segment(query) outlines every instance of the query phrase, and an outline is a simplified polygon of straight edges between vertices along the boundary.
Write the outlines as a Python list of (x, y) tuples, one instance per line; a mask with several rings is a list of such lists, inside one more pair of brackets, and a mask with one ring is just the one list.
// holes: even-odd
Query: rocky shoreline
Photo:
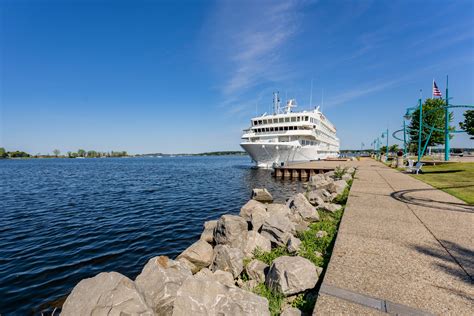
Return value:
[(71, 315), (275, 315), (300, 315), (311, 310), (315, 299), (315, 288), (323, 273), (323, 269), (330, 255), (329, 247), (336, 234), (337, 228), (354, 174), (355, 168), (343, 169), (337, 167), (335, 171), (312, 176), (306, 187), (306, 192), (294, 195), (284, 204), (273, 203), (273, 196), (265, 189), (253, 189), (251, 200), (242, 207), (239, 215), (223, 215), (217, 220), (205, 222), (201, 237), (173, 260), (165, 256), (151, 258), (134, 281), (116, 272), (103, 272), (94, 277), (83, 280), (76, 285), (64, 303), (61, 314), (66, 316)]

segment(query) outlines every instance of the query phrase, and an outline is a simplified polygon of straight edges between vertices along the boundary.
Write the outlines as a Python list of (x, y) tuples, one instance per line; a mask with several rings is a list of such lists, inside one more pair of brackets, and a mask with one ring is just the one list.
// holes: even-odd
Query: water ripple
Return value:
[(282, 201), (300, 188), (298, 183), (276, 181), (270, 175), (269, 171), (252, 169), (247, 157), (177, 157), (156, 159), (151, 158), (129, 159), (66, 159), (0, 160), (0, 178), (9, 180), (0, 182), (0, 222), (0, 314), (38, 314), (60, 304), (78, 281), (104, 271), (118, 271), (133, 279), (139, 274), (144, 264), (155, 255), (167, 255), (173, 258), (199, 238), (205, 220), (215, 219), (225, 213), (238, 213), (241, 206), (248, 200), (252, 187), (267, 187)]

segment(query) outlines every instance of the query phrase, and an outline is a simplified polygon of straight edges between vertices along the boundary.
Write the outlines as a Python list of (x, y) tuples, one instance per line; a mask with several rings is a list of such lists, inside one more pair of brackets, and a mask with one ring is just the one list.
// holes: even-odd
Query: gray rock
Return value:
[(234, 278), (232, 274), (232, 273), (226, 271), (218, 270), (213, 273), (213, 279), (227, 286), (231, 287), (235, 286)]
[(329, 234), (325, 231), (321, 230), (317, 232), (316, 235), (317, 238), (322, 238), (327, 236)]
[(250, 279), (255, 280), (259, 283), (261, 283), (265, 282), (265, 276), (268, 271), (269, 266), (263, 262), (256, 259), (254, 259), (248, 263), (245, 269)]
[(342, 176), (342, 180), (346, 181), (346, 183), (351, 180), (352, 180), (352, 178), (351, 174), (347, 173), (346, 173)]
[(293, 236), (291, 236), (287, 243), (287, 248), (288, 252), (292, 254), (296, 253), (300, 250), (301, 244), (301, 240)]
[(319, 221), (320, 219), (319, 215), (315, 207), (314, 208), (311, 204), (302, 193), (299, 193), (290, 198), (287, 204), (288, 206), (294, 214), (299, 214), (302, 218), (302, 219), (306, 221), (311, 222)]
[(355, 168), (353, 167), (349, 167), (346, 171), (346, 173), (352, 176), (352, 175), (355, 171)]
[(137, 288), (143, 296), (148, 306), (152, 308), (156, 315), (170, 315), (172, 312), (174, 299), (175, 299), (177, 291), (185, 279), (192, 276), (191, 272), (183, 263), (169, 259), (165, 256), (151, 258), (137, 277), (135, 281)]
[(271, 244), (270, 240), (266, 238), (257, 232), (255, 231), (250, 231), (247, 236), (247, 240), (245, 249), (244, 250), (244, 256), (248, 257), (252, 257), (253, 253), (255, 249), (259, 248), (264, 252), (270, 252), (271, 250)]
[(318, 207), (318, 206), (323, 204), (326, 202), (323, 198), (322, 193), (320, 190), (312, 190), (307, 193), (307, 198), (308, 200), (313, 206)]
[(257, 201), (265, 203), (271, 203), (273, 202), (273, 198), (269, 191), (267, 189), (263, 188), (263, 189), (262, 189), (257, 188), (253, 189), (251, 198)]
[(226, 245), (217, 245), (214, 249), (214, 256), (213, 261), (211, 267), (210, 266), (211, 271), (215, 271), (219, 270), (231, 272), (234, 278), (238, 277), (243, 270), (243, 261), (244, 255), (242, 251), (238, 248), (232, 248)]
[(318, 280), (318, 276), (316, 268), (309, 260), (298, 256), (296, 257), (283, 256), (274, 260), (266, 277), (266, 285), (276, 291), (279, 291), (287, 296), (301, 292), (305, 290), (314, 288)]
[(268, 214), (271, 216), (278, 213), (279, 214), (286, 216), (288, 216), (291, 212), (290, 208), (287, 205), (283, 204), (275, 203), (271, 203), (273, 204), (267, 204), (266, 206)]
[(177, 258), (182, 258), (186, 259), (190, 262), (196, 267), (192, 269), (193, 274), (201, 269), (210, 265), (212, 261), (213, 255), (213, 250), (212, 246), (208, 243), (202, 240), (199, 240), (193, 244), (181, 253)]
[(295, 229), (294, 225), (287, 216), (280, 213), (274, 213), (266, 220), (262, 226), (261, 233), (262, 236), (270, 240), (273, 244), (281, 246), (286, 246), (286, 244), (291, 235), (295, 233)]
[(301, 316), (303, 315), (301, 311), (301, 310), (298, 309), (294, 307), (289, 306), (287, 307), (286, 307), (280, 315), (281, 316)]
[(224, 215), (218, 220), (214, 235), (214, 239), (217, 244), (223, 244), (231, 246), (229, 247), (244, 249), (246, 243), (248, 227), (246, 220), (239, 216), (231, 215)]
[(134, 282), (128, 278), (116, 272), (110, 272), (108, 273), (101, 273), (92, 278), (84, 279), (77, 284), (67, 298), (63, 305), (61, 315), (65, 316), (88, 315), (106, 316), (107, 315), (153, 315), (152, 309), (148, 307), (143, 296), (139, 292), (136, 287)]
[(194, 278), (200, 280), (213, 279), (213, 272), (208, 268), (203, 268), (195, 274), (194, 273)]
[(179, 258), (176, 258), (176, 262), (177, 261), (184, 265), (188, 269), (192, 272), (194, 271), (196, 272), (200, 270), (198, 267), (185, 258), (181, 258), (183, 257)]
[(217, 225), (217, 220), (213, 220), (209, 221), (206, 221), (204, 224), (204, 229), (201, 235), (200, 239), (205, 241), (211, 244), (214, 242), (214, 231)]
[(327, 190), (331, 193), (335, 193), (338, 195), (342, 193), (347, 185), (347, 182), (344, 180), (338, 180), (331, 183), (331, 185), (327, 187)]
[(264, 204), (253, 199), (251, 199), (243, 206), (242, 207), (239, 215), (246, 220), (250, 222), (252, 213), (256, 211), (257, 210), (262, 210), (266, 212), (266, 208)]
[(197, 280), (193, 278), (189, 278), (183, 284), (178, 291), (174, 305), (173, 316), (187, 316), (232, 315), (269, 315), (269, 305), (267, 299), (247, 291), (234, 287), (229, 287), (215, 281), (209, 280)]
[(337, 211), (342, 208), (342, 206), (338, 204), (332, 203), (325, 203), (322, 205), (320, 205), (321, 210), (322, 209), (330, 212), (333, 213)]
[(323, 254), (317, 251), (314, 251), (315, 256), (322, 258), (323, 256)]
[(240, 216), (252, 224), (252, 230), (256, 231), (260, 230), (263, 223), (269, 215), (266, 210), (265, 204), (262, 203), (255, 200), (251, 200), (242, 207), (240, 212)]
[(260, 231), (261, 228), (266, 219), (270, 216), (268, 212), (265, 210), (261, 210), (259, 209), (252, 213), (251, 218), (252, 230), (256, 231)]
[(221, 270), (217, 270), (214, 272), (207, 268), (203, 268), (198, 272), (194, 275), (194, 278), (198, 280), (213, 280), (219, 282), (224, 285), (229, 286), (235, 286), (235, 284), (233, 276), (230, 272), (223, 271)]

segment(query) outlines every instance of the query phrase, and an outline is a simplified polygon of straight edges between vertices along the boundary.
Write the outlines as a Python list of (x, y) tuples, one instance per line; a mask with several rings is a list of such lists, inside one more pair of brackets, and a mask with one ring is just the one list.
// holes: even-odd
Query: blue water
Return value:
[(253, 169), (248, 157), (171, 157), (164, 158), (67, 159), (0, 160), (0, 314), (37, 314), (50, 311), (56, 306), (60, 306), (65, 297), (81, 279), (93, 276), (102, 271), (117, 271), (133, 279), (152, 256), (167, 255), (173, 258), (188, 246), (199, 238), (204, 221), (217, 218), (224, 213), (238, 213), (241, 206), (248, 200), (252, 187), (266, 187), (281, 201), (300, 189), (300, 183), (282, 182), (271, 177), (270, 171)]

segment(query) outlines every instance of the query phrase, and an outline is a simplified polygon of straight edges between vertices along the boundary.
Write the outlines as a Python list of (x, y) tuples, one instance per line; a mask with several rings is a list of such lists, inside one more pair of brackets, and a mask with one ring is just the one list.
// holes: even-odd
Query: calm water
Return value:
[(67, 159), (0, 160), (0, 222), (0, 314), (17, 314), (40, 313), (60, 303), (80, 279), (93, 276), (102, 271), (117, 271), (131, 278), (135, 278), (149, 258), (159, 255), (167, 255), (173, 258), (198, 238), (204, 221), (217, 218), (224, 213), (238, 213), (240, 208), (248, 199), (252, 187), (266, 187), (281, 201), (301, 188), (299, 183), (278, 181), (272, 178), (269, 171), (252, 169), (248, 157), (177, 157), (171, 158)]

